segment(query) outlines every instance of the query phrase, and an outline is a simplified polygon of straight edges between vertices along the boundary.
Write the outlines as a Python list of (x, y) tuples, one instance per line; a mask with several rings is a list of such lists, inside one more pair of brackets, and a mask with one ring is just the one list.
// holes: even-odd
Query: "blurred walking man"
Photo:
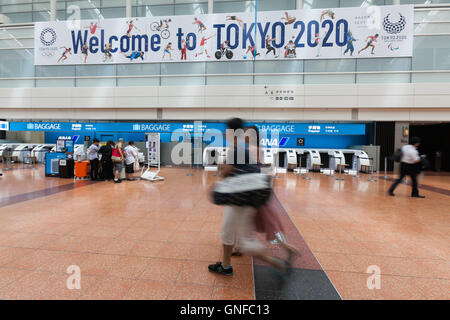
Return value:
[(421, 142), (420, 138), (416, 137), (412, 137), (410, 145), (404, 145), (401, 150), (402, 150), (402, 156), (400, 164), (400, 175), (398, 179), (393, 183), (388, 192), (390, 196), (395, 196), (394, 191), (397, 187), (408, 174), (411, 178), (412, 182), (412, 191), (411, 196), (417, 198), (425, 198), (425, 196), (419, 195), (417, 179), (417, 175), (420, 173), (421, 167), (421, 159), (417, 149)]

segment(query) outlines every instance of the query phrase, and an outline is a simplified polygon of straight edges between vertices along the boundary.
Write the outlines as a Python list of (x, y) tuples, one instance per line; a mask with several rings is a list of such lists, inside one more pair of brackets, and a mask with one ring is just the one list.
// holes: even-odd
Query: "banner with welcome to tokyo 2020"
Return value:
[(285, 11), (272, 11), (253, 13), (240, 13), (130, 18), (95, 20), (76, 20), (53, 22), (35, 22), (35, 65), (133, 63), (171, 61), (207, 61), (291, 59), (363, 58), (372, 57), (399, 57), (412, 56), (413, 46), (413, 5), (400, 5)]

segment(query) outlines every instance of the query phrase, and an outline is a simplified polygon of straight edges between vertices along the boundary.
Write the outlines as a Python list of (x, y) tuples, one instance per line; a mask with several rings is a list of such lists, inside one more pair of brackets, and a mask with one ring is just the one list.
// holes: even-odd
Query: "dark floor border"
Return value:
[[(277, 197), (274, 195), (275, 204), (287, 238), (291, 244), (299, 249), (300, 255), (293, 263), (292, 268), (287, 275), (281, 274), (263, 262), (253, 258), (253, 268), (255, 288), (255, 300), (341, 300), (340, 295), (317, 260), (309, 247)], [(269, 246), (273, 255), (284, 259), (286, 254), (277, 246)]]
[(6, 198), (0, 198), (0, 208), (31, 200), (48, 196), (63, 192), (90, 185), (97, 182), (89, 180), (85, 180), (81, 181), (74, 181), (71, 183), (61, 185), (53, 187), (26, 193), (14, 195)]
[[(450, 190), (436, 187), (428, 185), (419, 184), (418, 188), (421, 189), (437, 193), (442, 194), (448, 196), (450, 196)], [(392, 182), (396, 180), (396, 178), (380, 176), (380, 178), (385, 180), (392, 181)], [(411, 184), (412, 183), (408, 181), (406, 184), (410, 186)]]

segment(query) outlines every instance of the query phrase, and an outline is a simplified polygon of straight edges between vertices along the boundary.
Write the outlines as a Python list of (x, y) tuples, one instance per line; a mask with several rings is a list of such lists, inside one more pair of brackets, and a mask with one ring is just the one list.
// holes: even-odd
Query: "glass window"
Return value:
[(216, 0), (214, 1), (213, 12), (216, 13), (222, 13), (243, 12), (254, 12), (255, 8), (255, 2), (253, 1), (238, 1), (220, 0)]
[(254, 84), (259, 85), (266, 85), (297, 84), (302, 84), (303, 82), (303, 75), (289, 75), (277, 76), (265, 75), (263, 76), (255, 76)]
[(450, 33), (450, 22), (448, 23), (425, 23), (415, 24), (414, 29), (414, 34), (417, 35), (423, 34), (444, 33)]
[(303, 9), (308, 9), (327, 8), (335, 8), (339, 7), (339, 0), (303, 0)]
[(208, 4), (206, 3), (193, 3), (191, 4), (176, 4), (175, 7), (175, 15), (190, 15), (207, 14), (208, 12)]
[(8, 19), (4, 22), (7, 23), (22, 23), (31, 22), (32, 20), (32, 13), (30, 9), (30, 12), (16, 13), (9, 13), (5, 14), (7, 18)]
[(198, 77), (192, 77), (186, 76), (188, 77), (162, 77), (161, 80), (161, 85), (164, 86), (184, 86), (189, 85), (193, 86), (198, 85), (205, 85), (205, 78), (204, 76)]
[(117, 75), (120, 76), (141, 75), (159, 75), (160, 71), (160, 64), (153, 63), (151, 64), (146, 64), (140, 63), (142, 64), (129, 65), (131, 64), (123, 64), (117, 65)]
[(36, 80), (36, 87), (74, 87), (75, 85), (75, 78), (71, 79), (40, 79)]
[(14, 5), (4, 5), (0, 6), (0, 12), (7, 14), (8, 13), (27, 12), (31, 12), (32, 10), (32, 5), (30, 4), (16, 4)]
[(420, 36), (414, 38), (414, 48), (412, 62), (412, 70), (446, 70), (450, 69), (450, 36)]
[(0, 58), (1, 64), (0, 73), (0, 77), (34, 77), (34, 55), (33, 50), (27, 49), (19, 49), (15, 50), (0, 50)]
[(94, 78), (90, 79), (88, 78), (86, 79), (76, 79), (76, 87), (115, 87), (116, 85), (116, 79), (114, 78), (108, 78), (102, 79)]
[(104, 8), (124, 7), (125, 9), (126, 5), (126, 0), (102, 0), (101, 3), (101, 7)]
[(412, 81), (413, 83), (434, 82), (450, 82), (450, 72), (447, 72), (443, 73), (413, 73), (412, 76)]
[(18, 3), (23, 4), (28, 3), (32, 3), (32, 0), (2, 0), (0, 3), (0, 4), (5, 5), (16, 4)]
[(30, 87), (34, 87), (34, 80), (0, 80), (0, 88), (11, 88)]
[(159, 86), (160, 82), (159, 76), (154, 78), (121, 78), (117, 79), (117, 86), (123, 87), (142, 86)]
[(303, 72), (303, 60), (273, 60), (269, 61), (255, 61), (255, 73), (288, 73)]
[(161, 74), (163, 75), (182, 74), (204, 74), (205, 72), (205, 63), (203, 62), (199, 62), (195, 63), (162, 63), (161, 66)]
[(0, 40), (0, 49), (17, 48), (33, 48), (34, 46), (34, 40), (32, 39), (4, 39)]
[(93, 9), (100, 8), (101, 6), (100, 0), (79, 0), (77, 1), (66, 1), (66, 7), (68, 7), (72, 5), (76, 6), (82, 9)]
[(79, 76), (115, 76), (116, 74), (116, 69), (114, 65), (83, 65), (79, 66), (76, 66), (76, 75)]
[(387, 74), (358, 74), (357, 77), (357, 83), (409, 83), (411, 80), (411, 75), (408, 73), (404, 73), (394, 74), (391, 73)]
[(50, 12), (48, 11), (34, 11), (32, 14), (32, 15), (33, 22), (42, 21), (49, 21), (50, 19)]
[(28, 38), (33, 39), (34, 37), (34, 28), (3, 28), (5, 29), (0, 29), (0, 39), (23, 38)]
[(36, 66), (36, 77), (62, 77), (75, 76), (75, 66)]
[(207, 68), (207, 73), (210, 74), (231, 74), (236, 73), (234, 74), (247, 73), (253, 73), (253, 63), (252, 61), (246, 62), (241, 61), (243, 62), (212, 62), (208, 63)]
[(385, 0), (341, 0), (340, 3), (340, 7), (362, 7), (375, 5), (379, 6), (384, 5)]
[(318, 75), (310, 74), (306, 74), (308, 75), (304, 75), (304, 83), (307, 84), (345, 84), (354, 83), (355, 81), (355, 75), (353, 74), (340, 74), (336, 75), (328, 74), (316, 74)]
[(134, 16), (138, 17), (157, 16), (171, 16), (175, 14), (174, 7), (173, 5), (155, 5), (153, 6), (139, 6), (134, 8), (135, 10)]
[(331, 59), (329, 60), (321, 59), (319, 60), (305, 60), (304, 68), (305, 72), (355, 72), (355, 67), (356, 59)]
[(106, 19), (121, 18), (126, 17), (126, 8), (124, 7), (117, 7), (113, 8), (103, 8), (101, 9), (101, 13), (104, 19)]
[(357, 71), (405, 71), (410, 70), (411, 64), (411, 58), (377, 58), (373, 59), (357, 59)]
[(252, 85), (253, 83), (253, 76), (208, 76), (207, 79), (207, 85)]
[(258, 11), (267, 11), (286, 10), (295, 10), (296, 8), (296, 0), (259, 0), (257, 4), (258, 8), (257, 6)]
[(424, 11), (415, 11), (414, 14), (414, 18), (415, 22), (430, 21), (450, 21), (450, 10), (428, 10)]
[[(445, 3), (449, 3), (450, 1), (450, 0), (400, 0), (400, 4), (434, 4)], [(385, 0), (385, 4), (388, 5), (392, 5), (394, 4), (394, 0)]]

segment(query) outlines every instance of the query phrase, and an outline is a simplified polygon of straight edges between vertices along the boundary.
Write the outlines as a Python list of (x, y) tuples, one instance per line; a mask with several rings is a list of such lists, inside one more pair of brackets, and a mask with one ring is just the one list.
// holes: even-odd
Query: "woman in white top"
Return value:
[(132, 181), (136, 179), (133, 178), (134, 170), (134, 165), (137, 160), (138, 154), (138, 149), (134, 146), (134, 142), (133, 141), (129, 141), (128, 145), (125, 149), (125, 156), (126, 154), (125, 161), (125, 167), (126, 177), (128, 181)]

